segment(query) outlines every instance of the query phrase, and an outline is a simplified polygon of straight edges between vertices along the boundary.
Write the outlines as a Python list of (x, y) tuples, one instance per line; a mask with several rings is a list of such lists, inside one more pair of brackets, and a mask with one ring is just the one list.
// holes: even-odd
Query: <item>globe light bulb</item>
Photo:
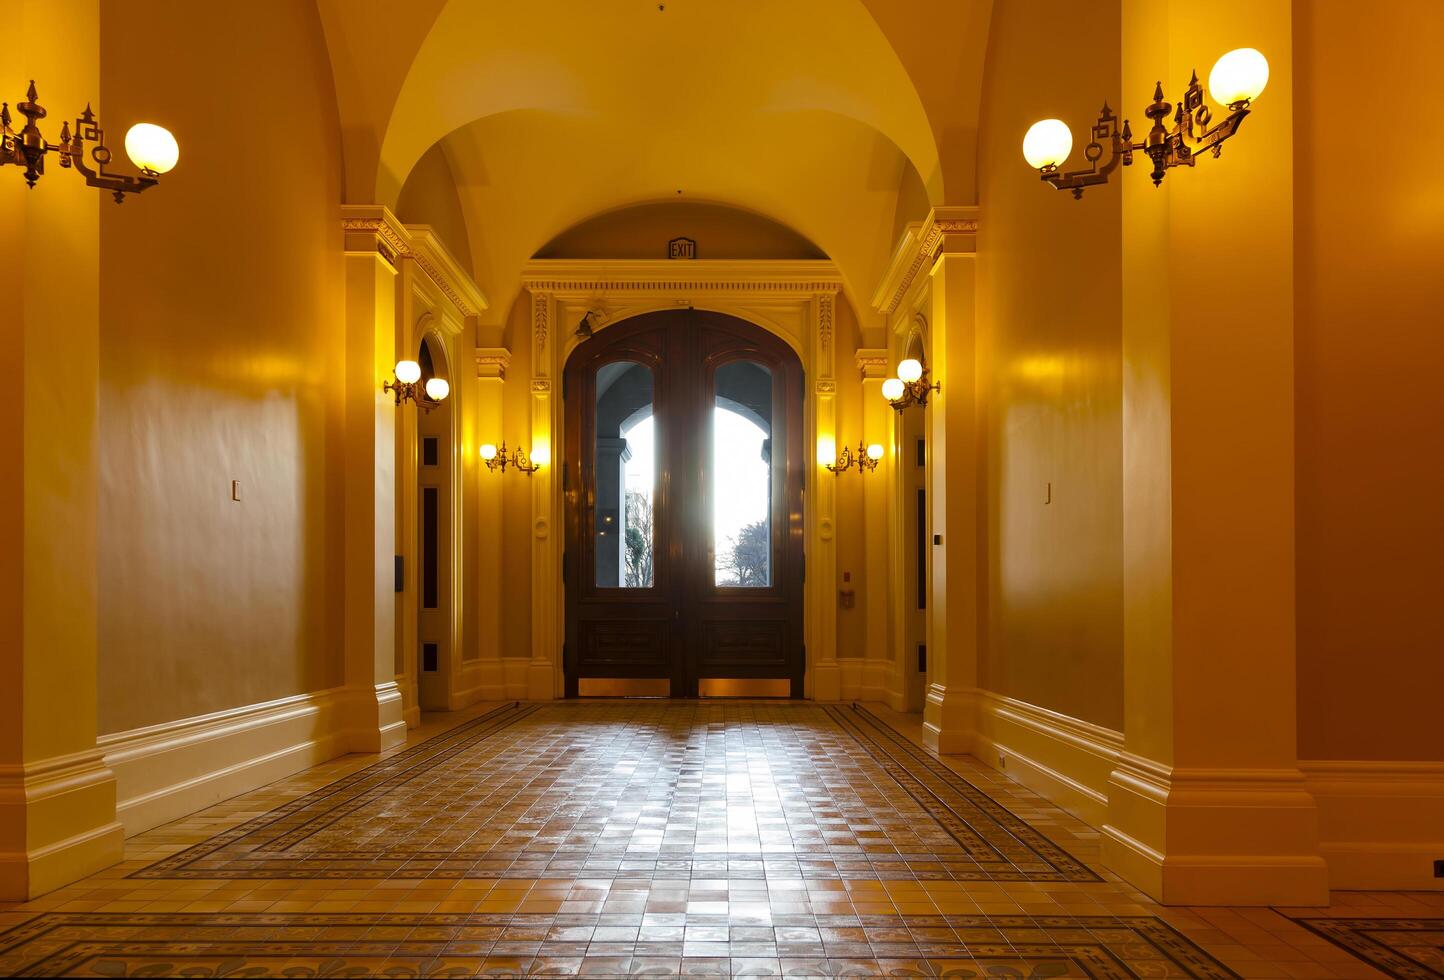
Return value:
[(835, 464), (837, 459), (835, 441), (832, 437), (819, 437), (817, 445), (817, 458), (819, 466), (829, 466)]
[(479, 446), (479, 456), (485, 461), (493, 461), (497, 456), (498, 452), (496, 444), (486, 443)]
[(539, 466), (547, 465), (550, 461), (550, 456), (549, 447), (545, 445), (538, 445), (529, 456), (533, 464)]
[(140, 123), (131, 127), (125, 137), (124, 143), (127, 154), (136, 167), (148, 175), (157, 176), (169, 172), (177, 164), (179, 152), (178, 145), (172, 134), (162, 126), (146, 123)]
[(881, 390), (882, 394), (888, 401), (898, 401), (903, 397), (905, 389), (903, 382), (898, 378), (889, 378), (882, 383)]
[(397, 362), (394, 370), (397, 381), (407, 384), (414, 384), (421, 378), (421, 369), (418, 362), (411, 360), (402, 360)]
[(1259, 96), (1266, 86), (1269, 76), (1269, 67), (1266, 58), (1254, 48), (1240, 48), (1228, 52), (1219, 58), (1210, 72), (1208, 86), (1209, 93), (1220, 104), (1231, 107), (1241, 103), (1250, 103)]
[(921, 378), (923, 371), (921, 363), (918, 359), (909, 358), (901, 361), (898, 365), (897, 374), (898, 379), (905, 383), (912, 383), (917, 381)]
[(1040, 170), (1056, 168), (1066, 160), (1071, 150), (1073, 139), (1069, 127), (1059, 119), (1045, 119), (1033, 124), (1026, 133), (1023, 142), (1023, 155), (1031, 167)]
[(875, 461), (881, 459), (884, 454), (884, 447), (878, 443), (873, 443), (868, 445), (867, 450), (867, 454), (868, 458)]
[(449, 393), (449, 382), (445, 379), (438, 377), (433, 377), (426, 382), (425, 391), (427, 395), (431, 400), (439, 402), (445, 399)]

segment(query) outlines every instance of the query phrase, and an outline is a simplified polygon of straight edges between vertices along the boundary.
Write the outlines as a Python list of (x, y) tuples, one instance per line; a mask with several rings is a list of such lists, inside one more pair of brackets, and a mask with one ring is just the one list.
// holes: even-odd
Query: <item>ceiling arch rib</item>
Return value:
[(907, 157), (923, 179), (933, 203), (943, 202), (942, 174), (932, 128), (911, 81), (890, 44), (861, 2), (738, 0), (723, 4), (696, 0), (673, 0), (662, 12), (652, 3), (585, 3), (545, 0), (522, 4), (452, 0), (438, 13), (400, 88), (382, 139), (375, 200), (390, 207), (416, 160), (435, 142), (472, 121), (516, 110), (533, 109), (595, 117), (624, 127), (687, 116), (726, 127), (737, 111), (825, 110), (849, 117), (885, 135)]

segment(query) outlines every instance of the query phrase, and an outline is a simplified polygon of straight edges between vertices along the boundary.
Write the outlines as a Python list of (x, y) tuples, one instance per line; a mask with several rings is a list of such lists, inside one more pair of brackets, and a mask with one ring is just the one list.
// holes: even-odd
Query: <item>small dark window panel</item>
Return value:
[(926, 465), (926, 440), (920, 438), (916, 440), (916, 466), (923, 467)]
[(916, 568), (915, 572), (916, 582), (917, 608), (921, 610), (926, 608), (927, 580), (926, 494), (925, 489), (918, 489), (916, 504)]
[(437, 437), (423, 437), (423, 465), (430, 466), (436, 466), (438, 463), (438, 441)]
[(436, 672), (438, 669), (438, 644), (429, 642), (423, 644), (423, 670), (426, 672)]
[(428, 487), (423, 489), (422, 528), (422, 546), (424, 558), (423, 573), (423, 606), (428, 609), (437, 609), (438, 599), (438, 492), (437, 488)]
[(917, 651), (917, 670), (921, 673), (926, 672), (927, 668), (927, 649), (925, 644), (918, 644)]

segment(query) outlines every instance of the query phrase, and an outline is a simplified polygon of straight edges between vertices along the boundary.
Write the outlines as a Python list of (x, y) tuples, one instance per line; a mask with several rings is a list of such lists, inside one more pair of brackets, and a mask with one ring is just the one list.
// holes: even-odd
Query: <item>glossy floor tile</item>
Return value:
[(129, 840), (126, 863), (25, 905), (0, 906), (0, 973), (33, 975), (354, 976), (680, 975), (1126, 977), (1439, 977), (1444, 894), (1340, 893), (1329, 910), (1161, 908), (1099, 867), (1096, 831), (968, 757), (939, 758), (921, 746), (918, 719), (881, 708), (789, 702), (604, 701), (493, 705), (428, 719), (404, 747), (382, 755), (343, 758)]

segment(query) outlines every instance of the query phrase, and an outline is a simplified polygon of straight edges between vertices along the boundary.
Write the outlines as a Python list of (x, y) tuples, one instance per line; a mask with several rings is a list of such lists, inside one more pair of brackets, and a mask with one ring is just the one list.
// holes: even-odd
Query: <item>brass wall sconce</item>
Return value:
[(899, 362), (896, 376), (888, 379), (882, 384), (882, 394), (896, 411), (901, 411), (913, 405), (925, 406), (930, 392), (942, 390), (939, 382), (929, 383), (927, 370), (917, 358), (907, 358)]
[(508, 466), (514, 467), (519, 472), (530, 475), (539, 470), (548, 462), (549, 454), (544, 450), (537, 450), (533, 456), (529, 457), (526, 451), (518, 447), (509, 456), (504, 440), (499, 448), (494, 444), (487, 443), (480, 446), (479, 455), (489, 471), (499, 471), (504, 473)]
[(413, 401), (423, 412), (429, 412), (449, 395), (449, 381), (439, 377), (432, 377), (426, 381), (424, 387), (420, 385), (421, 369), (419, 362), (411, 360), (398, 361), (394, 369), (395, 381), (383, 381), (383, 392), (394, 393), (395, 403), (398, 407), (406, 400)]
[(860, 441), (855, 457), (850, 447), (845, 447), (834, 463), (826, 464), (826, 468), (835, 474), (839, 474), (856, 465), (861, 475), (875, 470), (884, 454), (884, 447), (879, 443), (865, 444)]
[[(26, 184), (32, 189), (43, 174), (46, 153), (58, 153), (61, 168), (78, 170), (89, 186), (111, 191), (117, 203), (122, 203), (125, 193), (139, 193), (158, 183), (159, 177), (173, 168), (178, 160), (178, 143), (164, 127), (140, 122), (128, 131), (124, 141), (127, 154), (141, 172), (141, 177), (108, 173), (106, 169), (113, 156), (105, 144), (104, 132), (90, 106), (77, 118), (73, 132), (68, 121), (62, 124), (59, 144), (45, 140), (36, 123), (47, 116), (47, 111), (39, 104), (35, 82), (31, 80), (25, 101), (17, 103), (16, 108), (27, 120), (19, 133), (12, 131), (8, 103), (0, 104), (0, 165), (11, 164), (24, 167)], [(93, 144), (87, 155), (85, 146), (87, 142)]]
[[(1040, 172), (1041, 179), (1060, 190), (1070, 190), (1078, 200), (1087, 186), (1105, 184), (1118, 165), (1131, 166), (1134, 150), (1145, 152), (1153, 164), (1152, 177), (1155, 186), (1160, 185), (1168, 169), (1178, 166), (1193, 166), (1206, 150), (1219, 157), (1223, 142), (1234, 135), (1269, 79), (1267, 59), (1254, 48), (1239, 48), (1221, 56), (1209, 74), (1209, 90), (1215, 100), (1228, 108), (1229, 114), (1214, 125), (1195, 71), (1180, 103), (1175, 107), (1164, 100), (1161, 82), (1156, 85), (1153, 101), (1143, 111), (1153, 123), (1145, 139), (1134, 144), (1129, 122), (1124, 119), (1120, 133), (1117, 119), (1105, 101), (1084, 154), (1090, 167), (1064, 173), (1059, 168), (1071, 151), (1073, 139), (1067, 124), (1057, 119), (1043, 119), (1028, 129), (1023, 142), (1023, 155), (1029, 164)], [(1100, 165), (1104, 150), (1101, 140), (1109, 143), (1111, 150), (1108, 160)], [(1162, 123), (1172, 113), (1172, 129)]]

